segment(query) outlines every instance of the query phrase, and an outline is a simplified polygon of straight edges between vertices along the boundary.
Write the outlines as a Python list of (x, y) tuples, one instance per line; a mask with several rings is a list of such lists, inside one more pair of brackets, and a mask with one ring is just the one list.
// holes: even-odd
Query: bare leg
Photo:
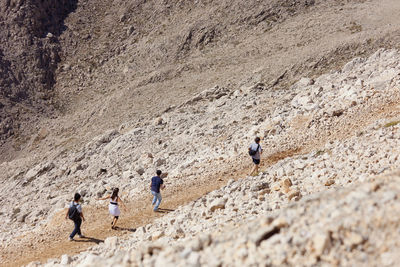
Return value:
[(252, 170), (251, 171), (249, 175), (250, 176), (256, 171), (257, 165), (253, 164)]
[(259, 165), (255, 165), (255, 170), (257, 176), (259, 173)]
[(115, 229), (116, 224), (118, 220), (117, 218), (114, 218), (114, 222), (113, 226)]

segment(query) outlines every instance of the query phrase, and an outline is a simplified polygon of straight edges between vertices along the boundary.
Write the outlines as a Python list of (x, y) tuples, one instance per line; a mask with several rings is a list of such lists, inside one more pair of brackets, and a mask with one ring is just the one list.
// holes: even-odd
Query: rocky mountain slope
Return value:
[[(47, 98), (44, 105), (13, 104), (19, 113), (29, 118), (29, 123), (9, 115), (11, 104), (4, 108), (2, 123), (6, 129), (22, 127), (21, 130), (7, 130), (5, 142), (1, 147), (1, 161), (24, 157), (36, 157), (35, 162), (41, 161), (38, 151), (48, 151), (56, 146), (77, 147), (86, 143), (106, 129), (116, 128), (121, 124), (134, 119), (150, 119), (158, 116), (162, 110), (172, 105), (178, 105), (195, 94), (215, 85), (231, 88), (251, 85), (256, 82), (263, 82), (267, 87), (284, 88), (304, 76), (313, 77), (333, 68), (337, 68), (355, 56), (370, 55), (381, 47), (398, 47), (398, 23), (396, 13), (400, 4), (394, 0), (374, 1), (319, 1), (301, 0), (289, 2), (280, 0), (268, 1), (237, 1), (173, 1), (136, 1), (127, 3), (123, 1), (80, 1), (70, 6), (66, 5), (60, 16), (52, 18), (61, 29), (43, 26), (38, 41), (47, 42), (47, 30), (52, 34), (58, 60), (53, 62), (47, 57), (42, 66), (52, 73), (47, 75), (55, 78), (45, 93), (38, 92), (36, 99)], [(20, 8), (22, 16), (36, 25), (45, 20), (28, 13), (29, 5), (38, 7), (43, 15), (52, 8), (30, 1), (23, 1)], [(29, 102), (39, 86), (28, 82), (29, 88), (25, 86)], [(10, 2), (5, 12), (10, 12), (19, 6)], [(7, 47), (17, 47), (10, 38), (4, 41)], [(37, 112), (44, 106), (47, 111)], [(18, 69), (25, 69), (23, 63)]]
[[(50, 265), (65, 264), (84, 266), (120, 264), (124, 266), (199, 265), (221, 266), (270, 264), (275, 265), (362, 265), (369, 261), (373, 265), (392, 265), (398, 262), (396, 236), (388, 234), (399, 225), (392, 217), (384, 216), (386, 209), (397, 209), (396, 172), (384, 178), (376, 176), (392, 172), (398, 165), (400, 58), (397, 39), (399, 2), (393, 1), (277, 1), (262, 2), (158, 2), (137, 1), (124, 5), (120, 2), (80, 2), (66, 9), (55, 21), (64, 26), (50, 35), (34, 37), (53, 41), (60, 60), (57, 69), (45, 67), (46, 71), (51, 70), (55, 83), (47, 89), (51, 96), (43, 103), (28, 101), (40, 91), (32, 91), (14, 107), (47, 105), (51, 100), (58, 104), (27, 125), (22, 135), (16, 136), (6, 130), (0, 167), (1, 194), (10, 197), (0, 199), (0, 214), (4, 222), (0, 227), (1, 261), (5, 266), (26, 264), (34, 259)], [(59, 220), (74, 191), (82, 192), (90, 219), (85, 229), (99, 245), (68, 243), (65, 237), (70, 225)], [(120, 187), (130, 209), (121, 218), (122, 232), (110, 232), (104, 206), (95, 200), (115, 186)], [(148, 182), (156, 168), (168, 171), (164, 205), (173, 211), (168, 214), (155, 215), (148, 212)], [(263, 137), (264, 156), (262, 173), (255, 177), (246, 177), (250, 163), (245, 149), (256, 135)], [(16, 5), (9, 0), (2, 10), (24, 9), (29, 1)], [(12, 76), (16, 69), (10, 68), (2, 72)], [(383, 232), (386, 236), (383, 243), (377, 236)], [(3, 118), (11, 118), (7, 108)], [(376, 215), (365, 219), (367, 213)]]
[[(55, 74), (60, 58), (61, 47), (58, 38), (66, 28), (63, 22), (70, 12), (76, 9), (77, 1), (38, 1), (34, 0), (22, 1), (8, 0), (0, 3), (0, 53), (0, 145), (5, 146), (9, 140), (20, 137), (22, 131), (32, 129), (29, 121), (35, 121), (44, 116), (48, 116), (56, 106), (54, 95)], [(5, 156), (5, 148), (0, 151)], [(7, 149), (12, 148), (7, 145)]]
[[(13, 189), (17, 196), (11, 203), (17, 210), (2, 210), (8, 221), (20, 229), (18, 233), (4, 226), (1, 238), (11, 252), (21, 245), (17, 240), (22, 231), (28, 231), (34, 227), (47, 227), (46, 218), (64, 206), (71, 192), (71, 181), (79, 181), (72, 190), (83, 192), (88, 205), (97, 205), (95, 198), (104, 194), (109, 187), (120, 186), (130, 201), (139, 200), (146, 190), (153, 166), (169, 170), (168, 187), (174, 188), (183, 185), (201, 186), (206, 179), (199, 180), (199, 176), (222, 176), (233, 168), (242, 168), (246, 145), (255, 134), (263, 136), (272, 165), (263, 171), (261, 176), (234, 181), (230, 180), (227, 186), (165, 216), (143, 230), (135, 233), (124, 248), (133, 248), (162, 231), (166, 242), (175, 242), (176, 236), (189, 238), (229, 223), (238, 223), (274, 212), (305, 196), (325, 191), (329, 187), (340, 188), (352, 184), (364, 183), (369, 176), (392, 170), (397, 165), (399, 152), (395, 149), (399, 136), (397, 123), (400, 75), (400, 54), (395, 50), (380, 50), (367, 59), (357, 58), (346, 64), (342, 70), (321, 76), (315, 79), (304, 78), (292, 86), (290, 96), (283, 91), (267, 90), (259, 82), (253, 86), (232, 91), (217, 86), (205, 91), (179, 106), (165, 111), (162, 116), (142, 125), (122, 125), (119, 130), (114, 130), (96, 138), (72, 156), (66, 157), (63, 151), (25, 173), (19, 166), (2, 164), (11, 173), (21, 173), (19, 178), (11, 177), (3, 194)], [(298, 150), (287, 153), (286, 158), (272, 164), (274, 155), (294, 148)], [(47, 199), (52, 205), (38, 205), (33, 214), (29, 208), (39, 199)], [(106, 246), (99, 254), (111, 255)], [(269, 102), (280, 98), (279, 107)], [(87, 253), (77, 259), (85, 260)], [(48, 238), (56, 237), (50, 231)], [(189, 160), (182, 161), (182, 154)], [(25, 204), (18, 204), (21, 198)]]

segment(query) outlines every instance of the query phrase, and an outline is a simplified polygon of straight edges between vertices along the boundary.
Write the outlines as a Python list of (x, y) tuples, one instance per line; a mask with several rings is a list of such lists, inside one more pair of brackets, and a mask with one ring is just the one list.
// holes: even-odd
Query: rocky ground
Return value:
[[(10, 173), (19, 173), (20, 178), (10, 177), (1, 194), (14, 190), (17, 198), (1, 200), (19, 208), (11, 211), (5, 208), (1, 211), (8, 226), (3, 228), (1, 237), (6, 250), (13, 250), (20, 245), (16, 238), (23, 232), (45, 225), (48, 216), (64, 208), (71, 193), (71, 180), (80, 182), (72, 190), (83, 192), (86, 205), (98, 205), (95, 200), (113, 186), (119, 186), (130, 201), (138, 199), (146, 188), (154, 167), (168, 170), (167, 187), (195, 184), (199, 176), (211, 176), (218, 172), (221, 177), (230, 170), (241, 167), (237, 162), (243, 159), (247, 144), (256, 135), (262, 136), (266, 157), (270, 162), (259, 176), (229, 181), (227, 186), (212, 192), (137, 230), (130, 238), (117, 241), (112, 238), (80, 255), (67, 258), (77, 264), (95, 264), (97, 257), (111, 257), (110, 261), (123, 260), (126, 264), (142, 260), (145, 265), (158, 265), (166, 258), (173, 261), (215, 264), (204, 260), (209, 258), (197, 247), (194, 254), (187, 250), (203, 234), (210, 233), (205, 242), (221, 250), (220, 258), (216, 257), (216, 265), (222, 262), (230, 265), (221, 243), (252, 236), (254, 228), (247, 228), (248, 234), (239, 237), (236, 231), (225, 231), (226, 227), (237, 227), (265, 217), (280, 217), (283, 213), (295, 214), (291, 209), (310, 209), (310, 213), (304, 213), (304, 218), (312, 219), (307, 214), (316, 214), (315, 208), (308, 207), (309, 202), (324, 202), (324, 194), (349, 194), (339, 188), (350, 186), (369, 188), (369, 177), (391, 171), (397, 167), (399, 152), (397, 146), (399, 135), (397, 123), (400, 75), (400, 55), (398, 51), (381, 49), (368, 58), (357, 58), (348, 63), (339, 71), (323, 75), (315, 79), (303, 78), (292, 86), (289, 94), (283, 90), (267, 90), (262, 83), (231, 90), (217, 86), (203, 92), (184, 103), (164, 111), (161, 116), (150, 122), (127, 124), (96, 138), (71, 157), (65, 157), (65, 150), (49, 155), (49, 160), (27, 171), (16, 165), (2, 163)], [(321, 259), (325, 246), (312, 260), (312, 247), (306, 247), (315, 230), (308, 228), (311, 233), (299, 241), (299, 250), (285, 251), (286, 258), (272, 249), (267, 258), (272, 265), (291, 264), (299, 260), (286, 255), (298, 255), (305, 264), (312, 264)], [(175, 248), (159, 254), (150, 252), (151, 257), (133, 252), (114, 253), (110, 248), (126, 251), (134, 251), (146, 241), (160, 239), (156, 250), (164, 251), (164, 247)], [(250, 253), (249, 247), (242, 247), (242, 263), (251, 265), (253, 260), (266, 261), (266, 257), (248, 256), (257, 253), (258, 243)], [(326, 261), (333, 264), (348, 264), (331, 255), (344, 248), (337, 245)], [(335, 241), (326, 232), (316, 234), (324, 244)], [(366, 252), (366, 256), (348, 259), (351, 264), (373, 257)], [(31, 206), (41, 198), (52, 205), (41, 204), (32, 212)], [(216, 229), (223, 242), (212, 243)], [(273, 161), (273, 157), (285, 151), (289, 153)], [(322, 203), (333, 210), (337, 204)], [(364, 215), (358, 214), (354, 220), (360, 219)], [(273, 102), (281, 99), (279, 107)], [(324, 207), (317, 212), (328, 212)], [(189, 160), (182, 161), (182, 154)], [(283, 244), (288, 245), (289, 236)], [(278, 227), (264, 222), (269, 227)], [(294, 207), (293, 202), (301, 200)], [(18, 204), (22, 198), (24, 205)], [(294, 215), (302, 217), (302, 213)]]
[[(35, 261), (29, 265), (116, 266), (156, 266), (317, 265), (395, 265), (399, 263), (397, 255), (397, 174), (400, 112), (400, 53), (398, 49), (398, 1), (294, 1), (290, 3), (276, 0), (260, 5), (254, 2), (231, 1), (185, 3), (178, 1), (174, 4), (140, 1), (124, 6), (118, 1), (102, 3), (81, 1), (61, 12), (56, 20), (61, 29), (50, 29), (54, 22), (39, 19), (56, 7), (49, 3), (7, 1), (0, 9), (3, 15), (18, 9), (22, 19), (18, 27), (26, 28), (32, 15), (24, 15), (30, 4), (42, 11), (38, 16), (41, 32), (30, 39), (36, 44), (48, 42), (60, 56), (58, 69), (26, 64), (36, 83), (42, 75), (52, 78), (45, 98), (37, 102), (28, 99), (40, 99), (41, 90), (28, 90), (24, 101), (9, 102), (12, 95), (27, 89), (19, 83), (4, 77), (18, 76), (23, 68), (2, 68), (20, 59), (9, 50), (3, 57), (1, 50), (6, 41), (0, 38), (0, 75), (12, 92), (0, 95), (0, 120), (2, 140), (0, 166), (1, 196), (0, 213), (3, 222), (0, 226), (1, 263), (5, 266), (22, 265)], [(66, 241), (70, 225), (60, 221), (66, 206), (76, 190), (84, 196), (84, 207), (90, 218), (84, 229), (93, 239), (87, 243)], [(122, 232), (110, 231), (104, 205), (96, 200), (115, 186), (119, 187), (129, 208), (121, 218)], [(171, 209), (167, 214), (152, 214), (148, 205), (148, 184), (156, 168), (167, 171), (164, 207)], [(247, 176), (251, 163), (246, 149), (255, 136), (261, 136), (264, 150), (262, 172), (254, 177)], [(20, 134), (14, 135), (17, 123), (23, 122), (12, 109), (28, 108), (35, 115)], [(14, 49), (23, 50), (27, 41), (12, 37), (20, 42)], [(2, 27), (12, 24), (13, 19), (8, 17)], [(221, 14), (242, 14), (222, 19)], [(140, 18), (155, 22), (151, 25), (142, 22)], [(43, 105), (49, 108), (35, 113)], [(45, 75), (40, 67), (52, 72)]]

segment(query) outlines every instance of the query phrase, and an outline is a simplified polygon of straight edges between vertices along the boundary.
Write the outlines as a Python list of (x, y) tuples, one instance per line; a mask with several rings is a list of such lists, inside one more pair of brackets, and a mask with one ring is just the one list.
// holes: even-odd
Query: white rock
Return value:
[(65, 254), (63, 255), (62, 255), (60, 264), (61, 263), (63, 265), (67, 265), (71, 263), (71, 259), (69, 255)]
[(116, 249), (119, 243), (119, 241), (118, 237), (114, 236), (113, 237), (109, 237), (105, 239), (104, 243), (107, 248), (112, 250)]
[(227, 201), (225, 198), (218, 198), (214, 200), (213, 200), (209, 206), (209, 210), (212, 212), (213, 212), (218, 209), (224, 209), (225, 207), (225, 205)]

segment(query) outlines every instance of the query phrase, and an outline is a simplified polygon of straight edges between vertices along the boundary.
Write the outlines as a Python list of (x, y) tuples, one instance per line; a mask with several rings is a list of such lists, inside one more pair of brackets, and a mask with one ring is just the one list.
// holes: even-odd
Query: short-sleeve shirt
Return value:
[(252, 143), (249, 148), (252, 150), (257, 151), (255, 155), (252, 156), (252, 158), (256, 159), (260, 159), (260, 154), (262, 151), (261, 145), (260, 145), (256, 143)]
[(154, 176), (153, 178), (152, 176), (151, 187), (151, 191), (153, 191), (157, 193), (160, 193), (160, 187), (162, 183), (163, 185), (163, 180), (158, 176)]
[(82, 213), (82, 209), (81, 205), (77, 203), (74, 201), (71, 202), (69, 207), (73, 207), (71, 206), (76, 205), (76, 208), (79, 213)]

